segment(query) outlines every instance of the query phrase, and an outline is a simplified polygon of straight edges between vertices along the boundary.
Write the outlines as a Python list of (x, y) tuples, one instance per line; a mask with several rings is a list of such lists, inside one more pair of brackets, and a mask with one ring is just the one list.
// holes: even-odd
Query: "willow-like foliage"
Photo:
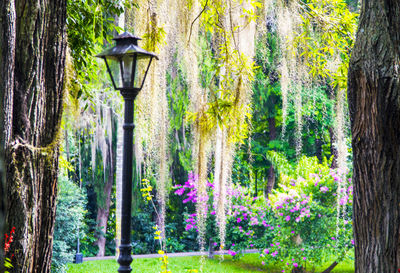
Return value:
[[(138, 167), (144, 166), (143, 174), (154, 177), (157, 182), (157, 196), (162, 216), (158, 221), (163, 236), (165, 208), (168, 186), (168, 170), (169, 166), (167, 150), (168, 114), (166, 95), (166, 72), (171, 63), (176, 59), (183, 64), (187, 76), (190, 98), (190, 113), (187, 118), (192, 122), (193, 167), (198, 177), (198, 201), (197, 211), (200, 249), (204, 250), (205, 226), (207, 195), (206, 188), (207, 178), (212, 166), (208, 166), (212, 141), (218, 127), (223, 133), (217, 148), (220, 153), (213, 155), (222, 159), (214, 168), (222, 174), (215, 183), (218, 190), (216, 205), (218, 209), (217, 219), (220, 224), (220, 234), (223, 248), (225, 233), (225, 216), (228, 206), (226, 191), (228, 191), (234, 151), (238, 143), (247, 136), (248, 126), (248, 119), (251, 115), (249, 104), (251, 93), (251, 83), (253, 75), (253, 64), (251, 58), (254, 53), (255, 19), (255, 8), (260, 5), (255, 1), (189, 1), (156, 0), (152, 1), (137, 1), (139, 8), (126, 12), (126, 28), (145, 39), (141, 43), (146, 49), (157, 52), (160, 60), (152, 66), (144, 87), (136, 101), (136, 155)], [(217, 54), (211, 56), (215, 64), (212, 81), (205, 84), (200, 81), (201, 39), (210, 46), (210, 36)], [(222, 25), (218, 25), (217, 17), (223, 21)], [(219, 66), (225, 71), (222, 76)]]

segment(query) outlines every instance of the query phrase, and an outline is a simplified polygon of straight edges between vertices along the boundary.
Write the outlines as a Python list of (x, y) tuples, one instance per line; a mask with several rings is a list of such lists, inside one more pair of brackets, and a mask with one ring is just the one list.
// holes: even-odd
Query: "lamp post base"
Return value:
[(123, 245), (121, 244), (119, 248), (120, 250), (120, 254), (118, 258), (118, 262), (120, 265), (118, 272), (123, 273), (129, 273), (133, 270), (132, 269), (130, 266), (131, 263), (133, 259), (132, 260), (131, 251), (131, 245)]
[(83, 254), (81, 253), (76, 253), (75, 258), (74, 264), (75, 262), (75, 264), (79, 264), (83, 262)]

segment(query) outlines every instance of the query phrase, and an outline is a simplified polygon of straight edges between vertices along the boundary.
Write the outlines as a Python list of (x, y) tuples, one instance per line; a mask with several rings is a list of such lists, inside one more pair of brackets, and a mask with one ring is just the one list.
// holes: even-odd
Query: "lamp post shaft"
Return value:
[(134, 97), (124, 97), (125, 101), (124, 119), (124, 123), (123, 127), (124, 131), (123, 146), (123, 166), (122, 189), (121, 228), (121, 240), (119, 248), (120, 252), (118, 262), (120, 265), (118, 272), (123, 273), (130, 273), (132, 270), (130, 265), (132, 261), (131, 250), (131, 215), (132, 193), (132, 185), (133, 147), (133, 135), (134, 125), (133, 121), (134, 117)]

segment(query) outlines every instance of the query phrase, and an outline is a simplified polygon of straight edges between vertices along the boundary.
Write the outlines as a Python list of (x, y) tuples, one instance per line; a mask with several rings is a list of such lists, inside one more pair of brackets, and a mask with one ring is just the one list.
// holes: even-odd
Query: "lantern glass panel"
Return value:
[(114, 88), (118, 88), (122, 87), (121, 73), (121, 69), (120, 62), (115, 56), (106, 56), (104, 57), (109, 70), (112, 82), (113, 82)]
[(122, 75), (121, 82), (122, 80), (120, 87), (126, 88), (130, 88), (135, 87), (133, 81), (132, 74), (133, 72), (132, 68), (134, 61), (134, 55), (124, 55), (121, 60), (121, 65)]
[(152, 57), (151, 57), (144, 55), (138, 55), (137, 59), (137, 63), (135, 79), (135, 87), (140, 88), (141, 88), (144, 81), (145, 80), (146, 72), (149, 66)]

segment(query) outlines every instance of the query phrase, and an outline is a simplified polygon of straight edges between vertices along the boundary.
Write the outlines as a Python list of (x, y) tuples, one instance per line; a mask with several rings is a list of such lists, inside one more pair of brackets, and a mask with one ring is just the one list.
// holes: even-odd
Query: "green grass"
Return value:
[[(220, 262), (218, 258), (212, 259), (211, 260), (206, 258), (203, 270), (204, 273), (241, 273), (264, 272), (276, 273), (282, 270), (279, 266), (269, 267), (262, 266), (257, 254), (248, 254), (239, 260), (234, 261), (230, 256), (225, 256), (224, 261)], [(100, 261), (90, 261), (79, 264), (69, 264), (67, 272), (70, 273), (82, 273), (86, 272), (95, 273), (100, 273), (117, 272), (118, 266), (117, 262), (114, 260), (104, 260)], [(173, 273), (188, 273), (188, 269), (199, 269), (200, 257), (176, 257), (172, 258), (169, 258), (169, 269)], [(156, 257), (151, 259), (135, 259), (132, 263), (133, 273), (156, 273), (160, 272), (160, 261)], [(348, 260), (339, 264), (332, 272), (341, 273), (353, 273), (354, 269), (352, 261)], [(330, 263), (328, 263), (320, 268), (316, 268), (316, 272), (320, 272), (328, 267)]]

